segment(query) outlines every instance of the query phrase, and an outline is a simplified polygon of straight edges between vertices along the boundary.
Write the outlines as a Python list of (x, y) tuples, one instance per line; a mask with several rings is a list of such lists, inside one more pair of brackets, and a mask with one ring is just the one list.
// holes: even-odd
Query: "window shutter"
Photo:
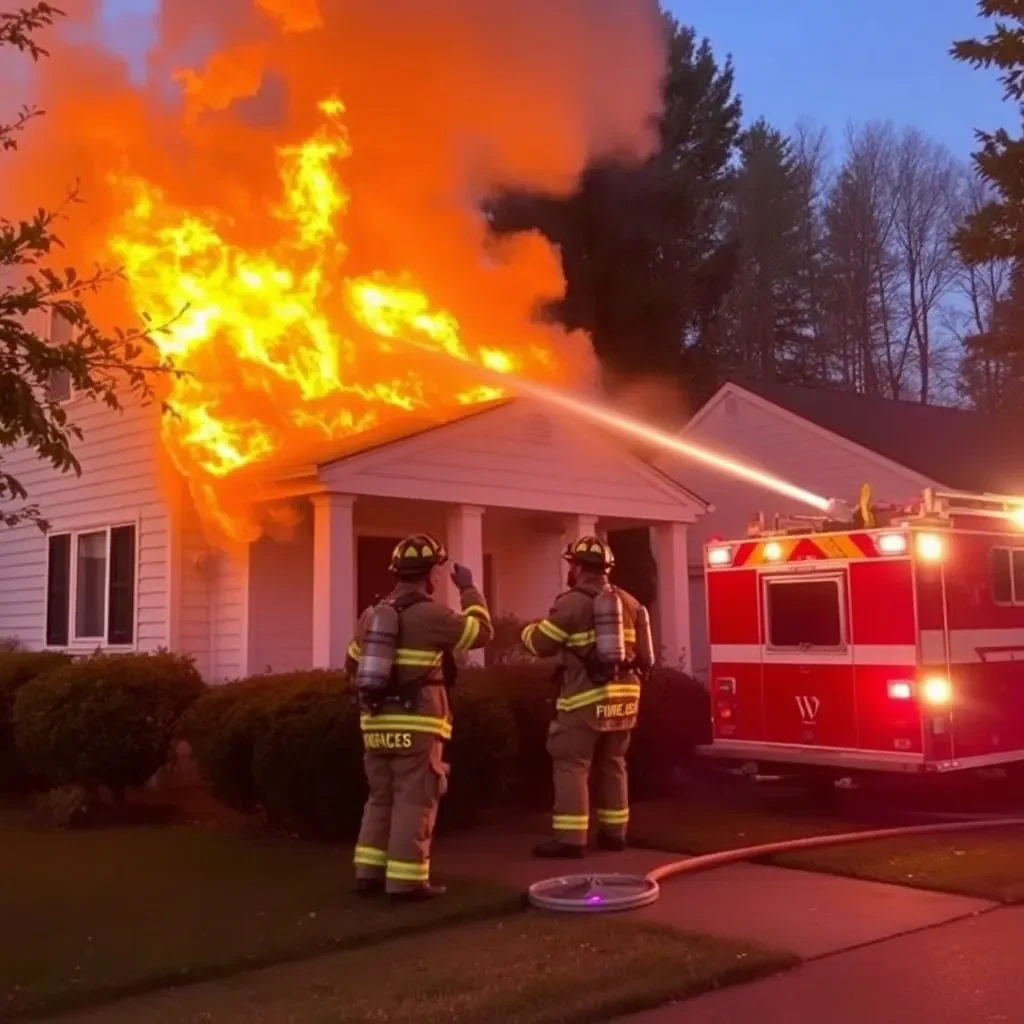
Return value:
[(108, 619), (108, 629), (107, 642), (112, 645), (132, 644), (134, 637), (135, 597), (135, 525), (112, 528), (110, 535), (110, 549)]
[(71, 537), (67, 534), (50, 537), (48, 548), (47, 603), (46, 620), (46, 645), (51, 646), (66, 646), (69, 641), (70, 591), (70, 571)]

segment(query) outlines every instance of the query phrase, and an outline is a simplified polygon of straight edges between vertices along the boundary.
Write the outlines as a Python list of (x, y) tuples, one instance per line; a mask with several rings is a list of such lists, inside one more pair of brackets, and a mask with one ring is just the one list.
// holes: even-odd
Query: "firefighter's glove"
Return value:
[(450, 576), (453, 583), (460, 592), (464, 591), (474, 586), (474, 581), (472, 571), (466, 566), (456, 563), (453, 566)]

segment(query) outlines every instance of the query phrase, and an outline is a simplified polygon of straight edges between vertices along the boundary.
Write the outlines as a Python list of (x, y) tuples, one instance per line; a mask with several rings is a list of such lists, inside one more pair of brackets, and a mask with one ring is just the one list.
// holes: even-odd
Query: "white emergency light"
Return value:
[(773, 541), (765, 545), (763, 552), (765, 559), (769, 561), (779, 561), (783, 556), (783, 550), (782, 545), (777, 542)]
[(895, 533), (890, 534), (882, 534), (878, 540), (878, 549), (884, 554), (892, 555), (906, 553), (908, 546), (908, 542), (905, 534)]
[(891, 699), (904, 700), (909, 700), (913, 694), (913, 688), (911, 682), (904, 680), (893, 680), (888, 683), (888, 695)]
[(931, 676), (924, 680), (922, 686), (922, 692), (925, 702), (934, 705), (942, 705), (950, 703), (952, 696), (952, 690), (949, 680), (942, 676)]
[(709, 547), (707, 553), (707, 561), (709, 566), (723, 566), (732, 564), (733, 555), (731, 546), (717, 546), (715, 547)]
[(1015, 510), (1011, 515), (1011, 519), (1017, 527), (1024, 529), (1024, 507)]
[(918, 555), (922, 560), (932, 562), (940, 561), (943, 556), (944, 548), (942, 536), (931, 533), (921, 533), (916, 535), (916, 550)]

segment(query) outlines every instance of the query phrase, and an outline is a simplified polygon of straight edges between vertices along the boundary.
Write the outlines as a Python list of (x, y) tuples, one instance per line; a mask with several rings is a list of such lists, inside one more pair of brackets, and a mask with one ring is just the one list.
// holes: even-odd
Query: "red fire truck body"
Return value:
[(1024, 761), (1024, 499), (926, 491), (922, 502), (909, 508), (862, 512), (863, 526), (777, 524), (771, 531), (757, 526), (745, 541), (709, 543), (705, 549), (707, 613), (711, 657), (710, 690), (714, 741), (700, 752), (715, 759), (748, 764), (760, 771), (795, 769), (836, 777), (861, 771), (948, 772)]

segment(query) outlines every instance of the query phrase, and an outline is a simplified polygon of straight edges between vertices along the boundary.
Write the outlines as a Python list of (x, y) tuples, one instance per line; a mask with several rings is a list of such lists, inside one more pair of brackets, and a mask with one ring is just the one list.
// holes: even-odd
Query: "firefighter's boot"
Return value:
[(447, 891), (445, 886), (431, 883), (427, 883), (413, 888), (391, 892), (389, 896), (394, 902), (421, 902), (433, 899), (444, 895)]
[(373, 878), (361, 877), (356, 879), (355, 886), (355, 891), (358, 896), (363, 897), (370, 897), (379, 895), (384, 892), (385, 886), (383, 879)]
[(596, 836), (596, 844), (599, 849), (608, 852), (621, 852), (625, 850), (627, 846), (625, 836), (615, 835), (603, 831), (599, 831)]
[(533, 853), (535, 857), (547, 859), (582, 859), (585, 855), (585, 848), (581, 845), (567, 843), (556, 839), (552, 839), (542, 842), (534, 847)]

